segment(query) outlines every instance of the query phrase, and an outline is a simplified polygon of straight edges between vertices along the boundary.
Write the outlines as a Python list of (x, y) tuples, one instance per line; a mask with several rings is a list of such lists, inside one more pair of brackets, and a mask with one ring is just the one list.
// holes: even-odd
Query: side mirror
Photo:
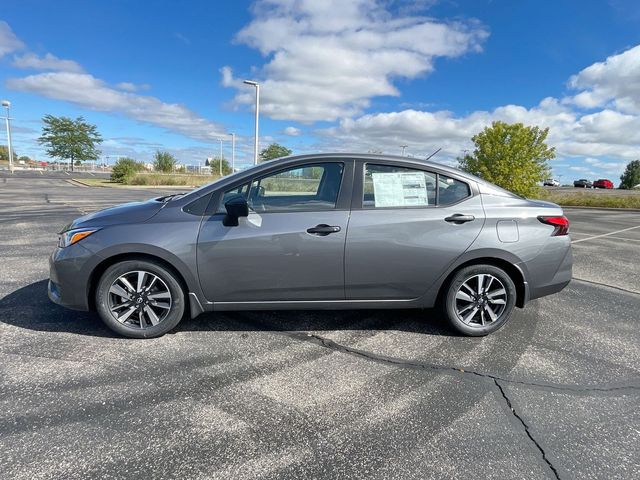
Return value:
[(247, 217), (249, 213), (249, 208), (246, 199), (241, 195), (236, 195), (231, 198), (225, 203), (225, 208), (227, 213), (223, 220), (223, 226), (237, 226), (239, 225), (238, 221), (239, 217)]

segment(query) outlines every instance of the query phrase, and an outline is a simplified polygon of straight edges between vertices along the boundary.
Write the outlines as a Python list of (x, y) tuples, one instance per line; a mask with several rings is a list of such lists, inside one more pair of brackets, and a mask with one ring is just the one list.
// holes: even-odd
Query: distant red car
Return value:
[(593, 183), (593, 187), (595, 188), (612, 189), (614, 188), (613, 182), (607, 179), (598, 179)]

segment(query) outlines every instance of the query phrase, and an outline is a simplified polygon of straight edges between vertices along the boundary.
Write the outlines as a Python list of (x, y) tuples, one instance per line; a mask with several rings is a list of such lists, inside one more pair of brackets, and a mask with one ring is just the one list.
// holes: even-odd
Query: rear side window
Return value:
[(465, 183), (456, 179), (438, 174), (438, 188), (439, 192), (438, 203), (440, 205), (450, 205), (458, 202), (470, 196), (471, 194), (469, 186)]
[(470, 196), (471, 192), (468, 184), (453, 178), (443, 175), (412, 168), (384, 165), (366, 164), (364, 180), (363, 208), (382, 208), (423, 207), (439, 205), (450, 205), (458, 202)]
[(392, 207), (414, 207), (435, 205), (436, 195), (436, 175), (425, 171), (402, 167), (383, 165), (367, 164), (365, 168), (363, 207), (387, 208)]

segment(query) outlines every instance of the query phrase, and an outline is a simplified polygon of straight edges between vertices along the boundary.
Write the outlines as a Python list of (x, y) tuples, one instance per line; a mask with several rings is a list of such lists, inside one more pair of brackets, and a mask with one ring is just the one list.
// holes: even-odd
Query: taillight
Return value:
[(564, 216), (538, 216), (538, 220), (543, 223), (554, 226), (555, 229), (551, 236), (559, 236), (568, 235), (569, 231), (569, 220)]

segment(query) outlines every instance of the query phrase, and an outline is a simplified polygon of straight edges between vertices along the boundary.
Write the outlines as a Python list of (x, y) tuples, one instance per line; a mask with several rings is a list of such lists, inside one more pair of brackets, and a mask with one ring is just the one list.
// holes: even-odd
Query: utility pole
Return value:
[(249, 80), (244, 80), (243, 84), (244, 83), (248, 85), (254, 86), (256, 90), (255, 101), (255, 122), (254, 145), (254, 165), (258, 164), (259, 137), (259, 130), (258, 126), (259, 120), (259, 85), (257, 82)]
[(220, 145), (220, 149), (219, 168), (219, 174), (221, 178), (223, 173), (222, 169), (223, 149), (223, 139), (221, 138), (219, 138)]
[(409, 146), (407, 145), (401, 145), (400, 147), (402, 148), (401, 155), (401, 156), (405, 156), (405, 149)]
[(232, 143), (232, 174), (235, 173), (235, 133), (231, 133)]
[(2, 106), (6, 108), (6, 118), (5, 116), (6, 123), (7, 137), (8, 149), (9, 167), (10, 173), (13, 173), (13, 153), (11, 133), (10, 120), (10, 111), (11, 103), (7, 100), (2, 100)]

